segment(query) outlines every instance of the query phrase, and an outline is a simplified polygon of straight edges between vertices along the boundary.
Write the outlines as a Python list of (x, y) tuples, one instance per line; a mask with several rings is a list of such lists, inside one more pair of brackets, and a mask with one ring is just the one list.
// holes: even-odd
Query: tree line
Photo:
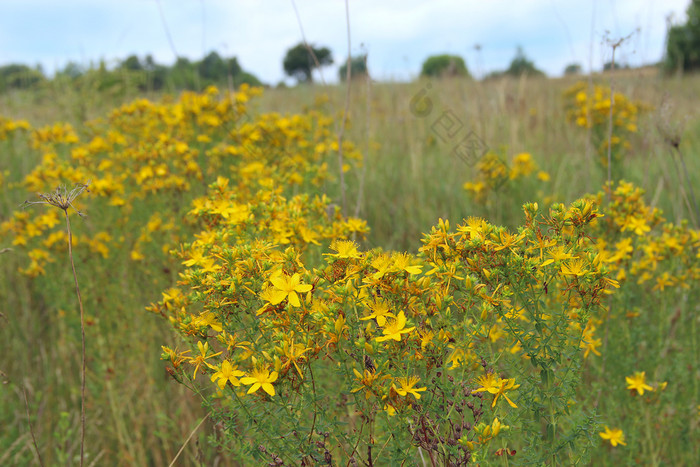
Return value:
[[(103, 59), (96, 67), (84, 67), (71, 61), (52, 78), (48, 78), (39, 65), (33, 68), (23, 64), (11, 64), (0, 66), (0, 93), (12, 89), (26, 89), (51, 80), (63, 80), (95, 83), (99, 90), (128, 83), (143, 91), (159, 91), (200, 90), (209, 85), (235, 87), (245, 83), (252, 85), (262, 85), (261, 81), (254, 75), (242, 69), (236, 57), (226, 58), (213, 51), (200, 60), (195, 62), (180, 56), (172, 66), (157, 64), (150, 54), (142, 58), (132, 55), (119, 62), (116, 67), (109, 68)], [(665, 56), (660, 64), (665, 73), (694, 71), (700, 69), (700, 0), (692, 0), (687, 10), (687, 22), (669, 27), (666, 39)], [(287, 50), (282, 64), (286, 75), (302, 83), (313, 83), (313, 70), (335, 63), (330, 49), (310, 44), (300, 43)], [(438, 77), (443, 76), (470, 77), (464, 58), (457, 55), (444, 54), (427, 57), (421, 68), (421, 76)], [(506, 70), (489, 73), (486, 78), (527, 75), (544, 76), (519, 46), (515, 56)], [(351, 79), (368, 76), (367, 54), (345, 59), (339, 69), (339, 77), (343, 82), (347, 77), (349, 64)], [(579, 63), (571, 63), (564, 69), (565, 74), (579, 74), (582, 69)], [(606, 71), (612, 68), (611, 62), (604, 65)], [(625, 67), (616, 63), (615, 68)]]
[(261, 81), (251, 73), (243, 70), (236, 57), (226, 58), (213, 51), (200, 60), (192, 61), (183, 57), (178, 58), (172, 66), (158, 64), (150, 54), (142, 58), (132, 55), (121, 61), (114, 67), (108, 67), (105, 61), (101, 60), (97, 66), (85, 67), (70, 61), (51, 78), (47, 77), (40, 66), (34, 68), (21, 64), (11, 64), (0, 67), (0, 93), (13, 89), (26, 89), (53, 80), (96, 83), (96, 87), (101, 90), (108, 89), (126, 83), (143, 91), (160, 91), (201, 90), (210, 85), (237, 87), (244, 83), (252, 85), (262, 85)]
[[(687, 12), (687, 22), (669, 27), (666, 39), (665, 54), (659, 66), (666, 73), (692, 72), (700, 69), (700, 0), (691, 0)], [(300, 82), (313, 82), (313, 70), (333, 63), (332, 54), (328, 48), (301, 43), (288, 50), (284, 62), (284, 69), (288, 76), (296, 78)], [(428, 57), (422, 64), (421, 76), (438, 77), (450, 76), (457, 77), (470, 77), (464, 58), (457, 55), (442, 54)], [(518, 47), (515, 56), (506, 70), (492, 72), (485, 77), (486, 79), (504, 76), (545, 76), (525, 54), (522, 48)], [(369, 72), (367, 66), (367, 55), (358, 55), (346, 60), (339, 70), (339, 78), (344, 81), (347, 76), (347, 66), (350, 65), (352, 78), (366, 76)], [(564, 70), (564, 74), (579, 74), (583, 71), (579, 63), (570, 63)], [(628, 65), (608, 62), (603, 65), (603, 71), (614, 69), (629, 68)], [(478, 50), (482, 48), (478, 45), (474, 47)]]

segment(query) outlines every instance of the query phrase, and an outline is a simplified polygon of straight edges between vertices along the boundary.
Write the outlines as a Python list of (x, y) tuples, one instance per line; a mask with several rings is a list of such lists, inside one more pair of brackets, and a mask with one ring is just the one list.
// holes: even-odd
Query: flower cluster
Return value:
[(601, 259), (621, 283), (631, 281), (653, 293), (661, 293), (668, 290), (689, 290), (700, 278), (700, 231), (692, 228), (686, 222), (679, 225), (668, 222), (657, 208), (650, 207), (643, 200), (644, 191), (628, 182), (622, 181), (615, 185), (606, 187), (604, 193), (599, 193), (594, 199), (601, 203), (608, 196), (610, 200), (606, 218), (596, 223), (593, 233), (597, 238), (597, 247)]
[[(248, 190), (267, 189), (274, 193), (270, 172), (282, 174), (281, 180), (299, 191), (325, 183), (333, 178), (325, 161), (326, 155), (337, 148), (337, 139), (332, 135), (329, 118), (313, 110), (302, 115), (288, 116), (265, 114), (252, 118), (248, 115), (247, 101), (260, 93), (259, 89), (242, 86), (235, 95), (223, 94), (211, 86), (202, 95), (185, 91), (178, 100), (156, 103), (143, 99), (118, 107), (105, 119), (90, 122), (85, 133), (78, 134), (69, 124), (56, 124), (32, 131), (26, 122), (1, 120), (0, 138), (10, 138), (10, 132), (30, 130), (29, 143), (40, 161), (21, 181), (21, 188), (31, 192), (47, 192), (58, 186), (89, 182), (89, 192), (78, 201), (76, 208), (82, 211), (98, 211), (100, 222), (86, 234), (74, 235), (76, 255), (86, 257), (96, 253), (105, 259), (115, 252), (126, 254), (130, 261), (148, 262), (155, 268), (170, 269), (173, 265), (167, 253), (193, 232), (186, 208), (192, 200), (203, 195), (209, 184), (221, 176), (235, 177), (237, 185), (232, 190), (242, 191), (246, 180), (255, 180), (254, 185), (247, 185)], [(21, 266), (21, 272), (31, 277), (43, 276), (59, 251), (64, 247), (66, 239), (56, 213), (48, 211), (35, 215), (28, 209), (15, 211), (0, 226), (0, 236), (6, 236), (9, 244), (26, 250), (30, 263)], [(210, 223), (216, 218), (233, 221), (246, 213), (232, 208), (222, 209), (221, 200), (199, 198), (191, 210), (192, 215), (205, 211)], [(344, 143), (345, 158), (351, 163), (358, 162), (360, 155), (350, 143)], [(298, 225), (311, 242), (319, 234), (310, 226)], [(279, 215), (274, 221), (282, 237), (286, 219)], [(131, 235), (114, 235), (115, 229)], [(358, 224), (352, 228), (361, 231), (364, 227)]]
[[(525, 205), (526, 223), (515, 233), (479, 218), (469, 218), (453, 232), (444, 220), (423, 238), (419, 255), (375, 249), (364, 252), (354, 239), (368, 230), (362, 220), (343, 217), (312, 189), (291, 196), (298, 184), (289, 173), (300, 168), (281, 170), (274, 165), (251, 162), (233, 169), (231, 178), (218, 177), (205, 197), (194, 199), (189, 213), (204, 229), (176, 253), (186, 268), (176, 288), (169, 289), (148, 309), (168, 319), (189, 344), (189, 351), (164, 347), (164, 355), (180, 381), (192, 381), (205, 372), (219, 390), (212, 395), (219, 405), (257, 417), (249, 428), (272, 444), (265, 448), (307, 463), (328, 450), (322, 428), (338, 422), (369, 427), (347, 431), (337, 426), (334, 435), (347, 455), (358, 456), (375, 443), (413, 443), (446, 460), (466, 459), (488, 449), (489, 440), (501, 430), (498, 421), (488, 431), (474, 429), (485, 418), (519, 423), (508, 411), (518, 407), (517, 394), (527, 386), (529, 392), (547, 381), (547, 401), (557, 407), (549, 422), (564, 414), (563, 395), (578, 383), (573, 379), (561, 376), (555, 386), (555, 372), (567, 376), (572, 362), (583, 358), (584, 330), (616, 283), (607, 278), (608, 270), (597, 258), (594, 244), (587, 237), (588, 224), (599, 215), (592, 201), (579, 201), (570, 206), (556, 205), (544, 216), (535, 204)], [(283, 442), (276, 442), (284, 432), (297, 433)], [(518, 173), (530, 171), (524, 157)], [(558, 423), (562, 432), (576, 427)], [(274, 424), (265, 414), (277, 413)], [(572, 355), (569, 361), (561, 361), (561, 354)]]
[(0, 141), (4, 141), (12, 137), (17, 133), (23, 131), (27, 131), (31, 129), (30, 123), (25, 120), (14, 120), (10, 119), (0, 116)]
[[(610, 88), (597, 85), (591, 90), (587, 82), (579, 82), (567, 90), (564, 94), (566, 105), (567, 119), (578, 127), (590, 129), (595, 147), (598, 153), (598, 162), (601, 167), (607, 167), (608, 146), (611, 145), (611, 153), (614, 164), (619, 164), (624, 154), (630, 147), (630, 140), (633, 135), (638, 132), (638, 120), (640, 115), (650, 110), (650, 106), (644, 103), (630, 99), (620, 92), (616, 92), (612, 99)], [(608, 130), (611, 116), (611, 101), (613, 101), (612, 116), (613, 133), (610, 139)]]
[(540, 170), (530, 153), (521, 153), (513, 155), (509, 161), (504, 160), (494, 152), (489, 152), (480, 159), (476, 165), (477, 173), (472, 180), (465, 183), (463, 187), (477, 203), (485, 204), (489, 201), (489, 197), (504, 184), (514, 182), (518, 183), (536, 177), (539, 182), (547, 183), (551, 178), (548, 172)]

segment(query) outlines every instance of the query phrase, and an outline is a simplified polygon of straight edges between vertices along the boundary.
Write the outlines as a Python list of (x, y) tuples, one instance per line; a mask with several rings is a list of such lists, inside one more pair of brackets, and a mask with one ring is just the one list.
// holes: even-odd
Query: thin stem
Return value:
[(346, 87), (345, 106), (340, 128), (338, 132), (338, 157), (341, 197), (341, 203), (343, 216), (347, 215), (346, 204), (344, 173), (344, 161), (342, 143), (348, 115), (349, 111), (351, 84), (351, 37), (350, 30), (349, 9), (348, 0), (345, 0), (348, 48), (348, 56), (346, 66)]
[(169, 29), (167, 21), (164, 14), (160, 0), (156, 0), (156, 3), (164, 30), (169, 44), (172, 51), (176, 59), (180, 58), (179, 57), (172, 36)]
[[(359, 178), (357, 200), (354, 216), (359, 217), (363, 201), (364, 189), (364, 184), (366, 175), (367, 167), (371, 144), (370, 106), (371, 90), (371, 79), (368, 71), (366, 71), (366, 89), (365, 112), (366, 137), (365, 142), (365, 149), (362, 167)], [(367, 55), (365, 55), (365, 71), (367, 68)], [(353, 233), (353, 241), (355, 238), (356, 233)]]
[(29, 411), (28, 403), (27, 399), (26, 388), (22, 387), (23, 391), (25, 405), (25, 409), (30, 432), (35, 450), (39, 461), (40, 466), (43, 467), (44, 465), (38, 446), (33, 428), (31, 422)]
[(72, 245), (72, 235), (69, 217), (67, 209), (63, 209), (66, 219), (68, 238), (69, 256), (72, 268), (76, 290), (80, 311), (81, 333), (81, 357), (82, 361), (81, 378), (81, 432), (80, 455), (80, 467), (84, 465), (85, 424), (85, 398), (86, 376), (86, 350), (85, 335), (84, 312), (73, 256)]
[[(615, 97), (614, 90), (614, 80), (611, 74), (610, 85), (610, 105), (608, 131), (607, 166), (607, 177), (608, 185), (612, 187), (612, 152), (613, 120), (614, 98)], [(615, 72), (615, 51), (619, 43), (612, 45), (611, 73)], [(610, 201), (610, 192), (608, 195), (608, 201)]]
[(206, 414), (196, 427), (192, 430), (190, 434), (183, 444), (180, 449), (175, 456), (172, 461), (169, 465), (169, 467), (172, 467), (175, 463), (194, 434), (200, 427), (208, 418), (210, 414)]
[(310, 446), (312, 439), (313, 433), (314, 433), (318, 410), (317, 401), (317, 395), (314, 376), (312, 371), (311, 364), (309, 364), (308, 367), (311, 378), (313, 393), (313, 398), (314, 412), (312, 424), (309, 434), (309, 438), (307, 442)]
[[(302, 37), (302, 40), (306, 49), (311, 56), (314, 62), (315, 66), (319, 71), (320, 77), (324, 87), (326, 84), (321, 67), (320, 63), (317, 57), (312, 48), (307, 41), (304, 31), (302, 21), (294, 0), (290, 0), (292, 5), (295, 13)], [(313, 71), (312, 69), (309, 76), (311, 83), (313, 80), (312, 75)]]
[[(613, 120), (614, 99), (615, 95), (614, 84), (615, 60), (615, 50), (619, 47), (634, 34), (634, 32), (625, 37), (620, 38), (616, 41), (609, 40), (607, 41), (612, 50), (611, 67), (610, 71), (611, 75), (610, 80), (610, 110), (609, 114), (608, 137), (607, 164), (607, 177), (608, 185), (611, 186), (612, 182), (612, 142)], [(608, 197), (608, 203), (611, 199), (611, 195), (609, 192)]]

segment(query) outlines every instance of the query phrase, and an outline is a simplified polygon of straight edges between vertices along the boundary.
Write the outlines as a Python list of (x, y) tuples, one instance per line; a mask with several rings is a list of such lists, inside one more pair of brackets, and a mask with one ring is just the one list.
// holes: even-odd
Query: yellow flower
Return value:
[(191, 321), (194, 326), (201, 327), (210, 326), (215, 332), (221, 332), (223, 328), (213, 312), (208, 311), (204, 311), (198, 316)]
[(423, 267), (418, 265), (410, 266), (410, 256), (405, 253), (397, 253), (392, 256), (392, 258), (394, 261), (393, 269), (398, 272), (405, 271), (412, 275), (420, 274)]
[(588, 272), (584, 264), (583, 259), (577, 258), (579, 259), (574, 259), (561, 266), (561, 273), (564, 275), (580, 276), (584, 276)]
[(382, 380), (387, 378), (387, 376), (380, 376), (382, 372), (377, 372), (365, 368), (361, 374), (357, 369), (352, 368), (355, 375), (356, 379), (359, 384), (351, 389), (352, 394), (362, 390), (366, 390), (365, 395), (366, 399), (370, 399), (372, 392), (372, 386), (377, 382), (381, 382)]
[(396, 319), (394, 319), (382, 330), (384, 335), (376, 338), (376, 342), (380, 342), (392, 339), (396, 341), (401, 341), (401, 334), (406, 334), (412, 331), (416, 327), (405, 328), (406, 320), (403, 310), (397, 315)]
[(387, 303), (383, 301), (379, 301), (368, 305), (372, 312), (370, 315), (359, 319), (362, 320), (366, 320), (375, 319), (379, 327), (383, 327), (386, 323), (387, 317), (395, 318), (395, 314), (391, 313), (389, 307)]
[(634, 231), (636, 235), (640, 236), (650, 231), (650, 227), (646, 224), (646, 220), (641, 218), (633, 217), (629, 217), (625, 222), (622, 231), (630, 230)]
[(252, 376), (248, 376), (241, 379), (242, 384), (252, 385), (247, 392), (247, 394), (255, 393), (258, 389), (262, 388), (265, 392), (271, 396), (275, 396), (275, 390), (271, 383), (275, 382), (278, 377), (278, 373), (275, 371), (270, 372), (265, 368), (257, 368), (251, 372)]
[(494, 436), (498, 435), (501, 430), (502, 429), (506, 429), (510, 427), (502, 424), (496, 416), (492, 424), (491, 431), (492, 436)]
[(491, 425), (487, 425), (481, 424), (477, 427), (477, 431), (480, 431), (479, 442), (483, 443), (487, 442), (499, 434), (501, 430), (508, 430), (510, 427), (507, 425), (503, 425), (497, 417), (496, 417)]
[(312, 289), (312, 285), (308, 284), (302, 284), (300, 280), (300, 274), (296, 273), (290, 276), (282, 272), (279, 272), (272, 275), (270, 281), (276, 290), (274, 290), (267, 295), (270, 299), (270, 303), (274, 305), (278, 304), (285, 299), (288, 299), (290, 305), (294, 307), (300, 307), (301, 305), (297, 292), (302, 293), (308, 292)]
[(237, 369), (237, 366), (232, 366), (228, 360), (223, 360), (221, 367), (213, 367), (218, 370), (211, 378), (212, 383), (216, 381), (222, 391), (229, 381), (234, 386), (240, 386), (241, 382), (237, 377), (243, 376), (245, 373)]
[(193, 374), (193, 379), (196, 379), (196, 375), (202, 363), (209, 365), (206, 361), (207, 359), (212, 358), (221, 354), (222, 352), (215, 353), (210, 355), (206, 355), (209, 351), (209, 346), (208, 342), (203, 343), (198, 340), (197, 345), (200, 352), (200, 355), (190, 359), (191, 364), (196, 365)]
[(330, 246), (331, 249), (338, 252), (334, 254), (323, 254), (325, 255), (343, 259), (344, 258), (360, 258), (361, 256), (357, 249), (357, 245), (354, 241), (346, 240), (334, 240)]
[[(557, 261), (561, 261), (572, 258), (572, 255), (565, 251), (565, 247), (560, 245), (555, 247), (548, 250), (548, 255), (550, 258), (544, 261), (540, 266), (544, 266)], [(556, 242), (553, 242), (552, 245), (556, 245)]]
[(484, 392), (485, 391), (496, 395), (492, 404), (494, 408), (500, 395), (504, 395), (503, 396), (511, 407), (517, 408), (517, 405), (511, 401), (505, 393), (504, 391), (516, 389), (521, 385), (515, 385), (515, 378), (507, 379), (498, 378), (494, 373), (489, 373), (479, 378), (479, 383), (482, 387), (472, 391), (472, 393)]
[(499, 233), (499, 239), (500, 243), (496, 242), (492, 242), (495, 246), (494, 251), (500, 251), (505, 249), (509, 249), (515, 246), (524, 238), (524, 234), (516, 235), (511, 234), (504, 230)]
[(636, 372), (633, 376), (626, 377), (627, 388), (633, 391), (636, 390), (639, 396), (643, 395), (645, 390), (649, 391), (653, 391), (652, 387), (645, 383), (645, 372)]
[(391, 265), (390, 257), (386, 254), (382, 254), (376, 258), (372, 261), (371, 266), (378, 270), (374, 273), (372, 277), (373, 279), (378, 280), (380, 279), (388, 272)]
[(191, 351), (187, 350), (180, 353), (177, 349), (174, 350), (170, 348), (165, 346), (161, 346), (163, 353), (161, 355), (161, 359), (168, 360), (172, 363), (174, 368), (178, 368), (182, 362), (187, 360), (191, 357), (185, 355)]
[(599, 433), (600, 437), (604, 439), (609, 441), (614, 448), (619, 444), (625, 446), (626, 444), (624, 440), (624, 434), (622, 430), (616, 428), (612, 430), (605, 425), (605, 431)]
[(420, 381), (420, 377), (412, 376), (408, 378), (401, 377), (396, 379), (401, 387), (397, 389), (395, 385), (391, 385), (399, 395), (404, 397), (411, 393), (417, 401), (422, 396), (418, 393), (424, 391), (428, 388), (427, 387), (417, 388), (413, 387)]
[(597, 356), (601, 356), (601, 353), (596, 348), (602, 345), (602, 340), (595, 337), (595, 333), (596, 327), (589, 322), (583, 332), (582, 340), (580, 344), (581, 348), (585, 349), (584, 358), (587, 358), (591, 352)]
[(282, 351), (283, 355), (287, 358), (286, 362), (282, 365), (282, 369), (286, 369), (293, 365), (301, 378), (303, 378), (303, 374), (297, 362), (301, 362), (304, 358), (304, 354), (312, 348), (306, 347), (300, 343), (295, 343), (290, 339), (283, 342)]

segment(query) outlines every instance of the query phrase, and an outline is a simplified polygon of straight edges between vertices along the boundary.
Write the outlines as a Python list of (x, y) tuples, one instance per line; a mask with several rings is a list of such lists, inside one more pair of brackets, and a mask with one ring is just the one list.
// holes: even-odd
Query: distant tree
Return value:
[(503, 71), (499, 71), (495, 70), (488, 73), (484, 76), (483, 80), (488, 81), (499, 79), (504, 77), (507, 74)]
[(319, 66), (325, 66), (333, 63), (331, 51), (325, 47), (317, 48), (310, 44), (308, 48), (305, 44), (301, 43), (288, 50), (283, 62), (283, 67), (287, 75), (295, 78), (300, 82), (313, 82), (312, 71)]
[[(614, 68), (615, 70), (624, 69), (628, 69), (630, 68), (629, 64), (624, 64), (616, 62), (615, 61)], [(603, 67), (603, 71), (609, 71), (613, 69), (613, 65), (611, 61), (605, 63)]]
[(175, 69), (189, 70), (193, 68), (192, 64), (188, 58), (184, 57), (178, 57), (173, 67)]
[(236, 57), (232, 57), (232, 58), (225, 60), (225, 61), (227, 68), (227, 73), (228, 75), (235, 76), (243, 72), (242, 68), (238, 62), (237, 58)]
[(423, 64), (421, 74), (422, 76), (441, 77), (464, 76), (470, 76), (464, 60), (461, 56), (445, 54), (428, 57)]
[(118, 73), (112, 70), (109, 70), (107, 64), (104, 59), (101, 59), (98, 64), (97, 68), (88, 68), (85, 72), (83, 76), (85, 76), (88, 82), (97, 83), (97, 89), (100, 91), (106, 91), (108, 90), (115, 93), (126, 92), (126, 86), (122, 76)]
[(150, 54), (146, 56), (142, 66), (146, 76), (146, 82), (142, 87), (142, 89), (151, 90), (161, 90), (165, 85), (169, 72), (169, 68), (165, 66), (157, 64)]
[[(76, 86), (95, 86), (99, 90), (109, 90), (112, 94), (134, 89), (145, 91), (155, 91), (163, 89), (173, 92), (185, 89), (198, 91), (209, 85), (224, 87), (231, 85), (238, 86), (244, 83), (255, 86), (262, 86), (261, 81), (255, 76), (242, 70), (236, 57), (226, 58), (219, 56), (216, 52), (212, 52), (197, 63), (180, 56), (172, 66), (159, 65), (151, 54), (141, 58), (133, 54), (120, 61), (114, 69), (110, 69), (102, 59), (97, 66), (83, 67), (73, 62), (69, 62), (55, 74), (54, 79), (59, 79)], [(27, 88), (46, 79), (39, 66), (34, 69), (24, 65), (13, 64), (0, 67), (0, 92), (14, 88)]]
[(687, 9), (687, 23), (683, 25), (679, 25), (673, 26), (669, 29), (666, 42), (666, 54), (664, 62), (664, 69), (668, 72), (679, 71), (677, 72), (691, 71), (700, 69), (700, 0), (692, 0)]
[(217, 52), (212, 51), (198, 63), (198, 69), (201, 78), (209, 82), (214, 82), (225, 79), (228, 74), (228, 64), (221, 58)]
[[(367, 62), (367, 55), (362, 55), (360, 56), (352, 57), (350, 60), (350, 66), (351, 80), (359, 77), (364, 77), (368, 75)], [(339, 69), (339, 77), (341, 81), (345, 81), (347, 78), (347, 61), (345, 61), (343, 65)]]
[(193, 90), (198, 89), (198, 83), (199, 83), (197, 67), (188, 59), (184, 57), (178, 57), (175, 63), (170, 70), (170, 80), (174, 89), (188, 89)]
[(64, 76), (70, 79), (76, 79), (84, 74), (84, 69), (78, 64), (70, 60), (62, 69), (57, 71), (56, 76)]
[(131, 55), (121, 62), (120, 67), (122, 69), (132, 71), (140, 71), (144, 69), (137, 55)]
[(567, 65), (564, 71), (565, 76), (566, 75), (576, 75), (581, 74), (582, 70), (582, 66), (580, 64), (576, 63), (572, 63), (572, 64)]
[(255, 76), (248, 72), (242, 71), (232, 77), (233, 81), (233, 84), (237, 87), (243, 84), (247, 84), (251, 86), (262, 86), (262, 82)]
[(157, 64), (152, 56), (153, 55), (148, 54), (145, 58), (142, 65), (143, 69), (147, 71), (151, 71), (155, 69), (158, 65)]
[(39, 69), (33, 69), (28, 66), (20, 64), (11, 64), (0, 67), (0, 91), (4, 91), (10, 89), (25, 89), (33, 86), (43, 81), (45, 77)]
[(534, 63), (527, 58), (524, 53), (522, 47), (518, 47), (514, 58), (505, 73), (511, 76), (519, 77), (524, 74), (531, 76), (544, 76), (543, 72), (535, 67)]

